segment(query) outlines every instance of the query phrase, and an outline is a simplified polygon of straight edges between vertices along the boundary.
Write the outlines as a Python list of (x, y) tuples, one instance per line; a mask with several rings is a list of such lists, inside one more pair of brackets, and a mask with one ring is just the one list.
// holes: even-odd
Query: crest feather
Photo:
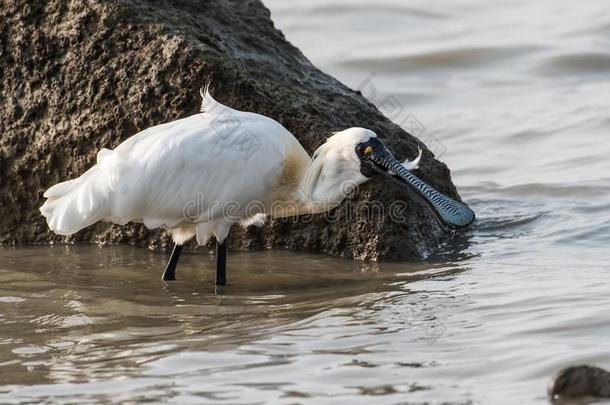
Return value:
[(202, 100), (201, 107), (200, 109), (201, 113), (208, 113), (212, 111), (216, 106), (220, 104), (213, 98), (210, 92), (210, 87), (211, 83), (207, 83), (205, 86), (200, 88), (200, 93)]

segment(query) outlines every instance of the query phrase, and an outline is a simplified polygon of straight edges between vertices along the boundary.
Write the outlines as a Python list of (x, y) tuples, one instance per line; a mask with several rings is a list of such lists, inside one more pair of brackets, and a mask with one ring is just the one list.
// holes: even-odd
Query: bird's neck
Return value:
[[(335, 171), (330, 168), (327, 156), (319, 156), (315, 159), (311, 159), (305, 152), (305, 156), (290, 155), (286, 158), (279, 182), (278, 192), (274, 200), (272, 217), (278, 218), (325, 212), (339, 205), (352, 189), (352, 182), (342, 176), (340, 171)], [(331, 171), (335, 175), (328, 175)]]

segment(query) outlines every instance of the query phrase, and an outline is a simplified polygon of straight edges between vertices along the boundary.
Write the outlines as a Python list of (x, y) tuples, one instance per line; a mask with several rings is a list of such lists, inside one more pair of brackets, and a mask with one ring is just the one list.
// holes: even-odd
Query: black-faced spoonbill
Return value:
[(226, 284), (226, 238), (232, 225), (263, 222), (266, 216), (278, 218), (326, 211), (338, 205), (354, 187), (381, 173), (418, 192), (435, 212), (440, 220), (452, 227), (468, 226), (474, 219), (474, 213), (465, 205), (441, 194), (418, 178), (410, 171), (418, 165), (419, 157), (411, 162), (400, 163), (371, 130), (360, 128), (351, 128), (334, 134), (310, 157), (294, 136), (275, 120), (258, 114), (234, 110), (215, 101), (207, 90), (203, 96), (202, 112), (189, 117), (147, 129), (131, 137), (112, 150), (102, 149), (97, 156), (97, 163), (78, 178), (57, 184), (43, 194), (47, 199), (40, 209), (51, 230), (58, 234), (69, 235), (99, 221), (110, 222), (122, 225), (132, 222), (141, 222), (148, 228), (165, 228), (171, 232), (175, 245), (163, 275), (163, 280), (173, 280), (183, 244), (195, 235), (199, 245), (205, 245), (213, 234), (217, 242), (217, 262), (216, 285)]

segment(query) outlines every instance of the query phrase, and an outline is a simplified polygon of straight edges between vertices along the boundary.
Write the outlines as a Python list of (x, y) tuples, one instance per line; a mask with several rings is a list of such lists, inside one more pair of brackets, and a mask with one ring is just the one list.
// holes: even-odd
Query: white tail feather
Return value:
[(46, 218), (49, 228), (59, 235), (70, 235), (111, 215), (111, 207), (110, 195), (114, 181), (113, 170), (104, 166), (111, 166), (104, 161), (111, 157), (110, 161), (114, 160), (114, 152), (105, 150), (98, 155), (98, 163), (78, 178), (60, 183), (48, 189), (44, 194), (47, 200), (40, 209), (42, 215)]

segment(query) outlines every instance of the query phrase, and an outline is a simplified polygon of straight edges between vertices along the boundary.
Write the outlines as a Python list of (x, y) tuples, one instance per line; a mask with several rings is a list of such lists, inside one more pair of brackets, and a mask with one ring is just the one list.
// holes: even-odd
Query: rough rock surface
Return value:
[[(9, 244), (64, 242), (128, 243), (164, 249), (172, 243), (167, 234), (137, 225), (119, 226), (100, 223), (67, 238), (51, 234), (38, 210), (44, 190), (53, 184), (79, 175), (95, 162), (96, 152), (103, 147), (114, 148), (123, 140), (149, 126), (181, 118), (197, 112), (200, 106), (199, 87), (211, 81), (214, 96), (226, 105), (271, 116), (293, 132), (310, 153), (332, 132), (354, 126), (365, 126), (377, 132), (399, 158), (415, 157), (418, 144), (425, 150), (419, 175), (442, 192), (457, 198), (447, 167), (433, 158), (423, 144), (386, 118), (358, 92), (350, 89), (317, 69), (273, 26), (269, 12), (259, 0), (190, 0), (168, 1), (138, 0), (0, 0), (0, 243)], [(234, 227), (230, 239), (231, 249), (290, 248), (364, 259), (404, 259), (425, 257), (451, 235), (439, 225), (422, 202), (385, 179), (368, 183), (331, 213), (331, 219), (322, 215), (274, 221), (259, 229)], [(390, 202), (398, 200), (406, 202), (405, 223), (397, 223), (390, 218)], [(370, 215), (364, 215), (373, 202), (384, 207)]]

